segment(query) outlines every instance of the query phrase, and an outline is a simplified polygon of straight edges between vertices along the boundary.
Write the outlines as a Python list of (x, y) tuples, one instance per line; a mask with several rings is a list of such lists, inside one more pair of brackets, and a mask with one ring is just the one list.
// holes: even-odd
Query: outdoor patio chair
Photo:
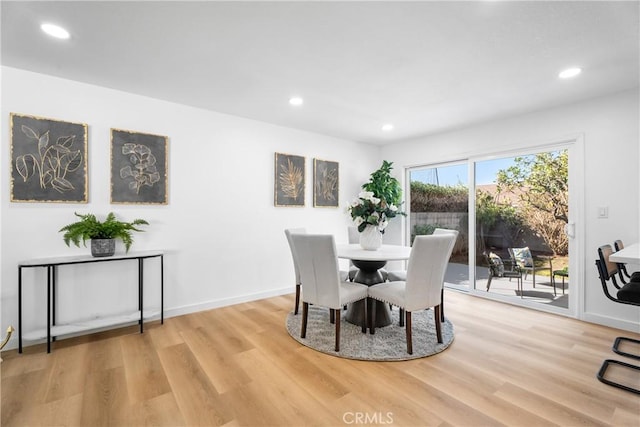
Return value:
[(548, 265), (543, 267), (537, 267), (535, 262), (536, 260), (532, 254), (529, 247), (525, 247), (521, 248), (507, 248), (513, 263), (516, 263), (524, 274), (524, 278), (526, 281), (528, 273), (532, 274), (533, 287), (535, 288), (536, 274), (537, 271), (549, 270), (550, 279), (552, 275), (552, 269), (551, 258), (548, 258)]
[[(598, 259), (596, 259), (596, 264), (604, 293), (607, 298), (617, 303), (640, 306), (640, 281), (632, 281), (621, 286), (616, 281), (616, 276), (618, 273), (618, 264), (608, 258), (614, 253), (610, 245), (604, 245), (598, 248)], [(612, 359), (606, 359), (602, 364), (600, 369), (597, 374), (598, 380), (608, 385), (638, 394), (640, 394), (640, 390), (636, 388), (605, 378), (607, 369), (611, 365), (616, 365), (620, 366), (624, 369), (629, 369), (633, 371), (640, 371), (640, 366)], [(626, 352), (620, 350), (620, 343), (627, 342), (640, 345), (640, 341), (638, 340), (626, 337), (616, 337), (612, 349), (617, 354), (635, 359), (640, 359), (640, 355)], [(611, 295), (608, 284), (610, 280), (616, 290), (616, 296)], [(629, 378), (633, 377), (629, 374)]]
[(522, 283), (522, 271), (516, 263), (510, 260), (503, 261), (500, 256), (492, 252), (488, 253), (484, 252), (482, 253), (489, 268), (489, 275), (486, 290), (489, 291), (493, 278), (517, 278), (517, 288), (522, 299), (523, 294)]

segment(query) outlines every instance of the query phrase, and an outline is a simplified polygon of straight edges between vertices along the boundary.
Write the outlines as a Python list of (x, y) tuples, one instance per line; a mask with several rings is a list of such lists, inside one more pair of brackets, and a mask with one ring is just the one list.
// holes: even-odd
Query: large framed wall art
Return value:
[(11, 153), (11, 180), (10, 201), (15, 202), (51, 202), (88, 203), (87, 160), (87, 125), (27, 115), (10, 113)]
[(168, 137), (117, 129), (111, 129), (111, 204), (168, 204)]
[(274, 200), (275, 206), (295, 206), (299, 207), (305, 205), (305, 157), (279, 153), (275, 153), (275, 159)]
[(338, 207), (339, 189), (339, 166), (338, 162), (314, 159), (313, 175), (314, 181), (313, 185), (314, 207)]

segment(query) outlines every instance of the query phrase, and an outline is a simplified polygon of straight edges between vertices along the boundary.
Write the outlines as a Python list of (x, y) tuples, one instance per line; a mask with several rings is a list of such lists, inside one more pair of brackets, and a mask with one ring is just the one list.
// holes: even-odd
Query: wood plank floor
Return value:
[[(611, 344), (617, 335), (640, 336), (596, 325), (476, 298), (458, 292), (446, 291), (446, 314), (455, 327), (455, 341), (446, 351), (431, 357), (403, 362), (370, 362), (347, 360), (313, 351), (290, 338), (284, 327), (285, 318), (294, 303), (290, 295), (167, 319), (164, 325), (150, 324), (142, 335), (133, 327), (54, 342), (52, 354), (47, 354), (43, 345), (28, 347), (21, 356), (14, 350), (3, 353), (1, 384), (1, 426), (67, 425), (72, 426), (299, 426), (382, 425), (405, 426), (640, 426), (640, 396), (599, 383), (595, 376), (604, 358), (624, 359), (610, 352)], [(640, 378), (630, 378), (640, 386)]]

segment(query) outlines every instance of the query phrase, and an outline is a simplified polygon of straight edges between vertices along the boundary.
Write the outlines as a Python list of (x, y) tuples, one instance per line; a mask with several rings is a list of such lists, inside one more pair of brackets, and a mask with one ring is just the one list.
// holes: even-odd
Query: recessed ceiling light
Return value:
[(61, 27), (53, 24), (45, 23), (41, 25), (42, 31), (51, 36), (56, 38), (63, 39), (69, 39), (70, 35), (68, 31)]
[(303, 105), (304, 102), (302, 98), (300, 97), (293, 97), (289, 99), (289, 103), (294, 106), (299, 106)]
[(382, 130), (386, 132), (393, 130), (394, 128), (393, 124), (387, 123), (382, 126)]
[(569, 68), (562, 71), (558, 74), (558, 78), (566, 79), (574, 77), (578, 75), (582, 72), (582, 69), (577, 67), (572, 67), (574, 68)]

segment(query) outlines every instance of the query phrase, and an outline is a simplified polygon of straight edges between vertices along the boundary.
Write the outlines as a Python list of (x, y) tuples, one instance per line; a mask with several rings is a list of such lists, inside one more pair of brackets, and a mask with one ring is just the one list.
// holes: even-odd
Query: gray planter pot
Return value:
[(115, 251), (115, 239), (91, 239), (91, 252), (92, 256), (97, 257), (105, 257), (114, 255)]

